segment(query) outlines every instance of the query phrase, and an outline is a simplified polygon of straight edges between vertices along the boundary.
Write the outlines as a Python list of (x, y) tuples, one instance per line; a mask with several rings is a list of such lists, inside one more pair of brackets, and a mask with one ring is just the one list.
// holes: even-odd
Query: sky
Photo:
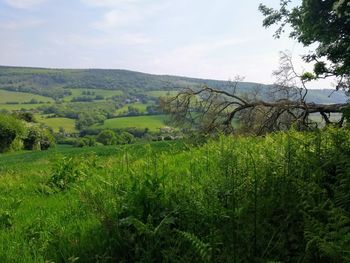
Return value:
[[(279, 52), (289, 50), (293, 55), (294, 63), (299, 71), (310, 69), (300, 58), (302, 54), (307, 54), (310, 48), (305, 48), (286, 35), (278, 40), (273, 38), (274, 29), (264, 29), (262, 23), (263, 17), (258, 10), (259, 2), (277, 8), (280, 0), (175, 0), (0, 0), (0, 65), (59, 68), (93, 68), (126, 69), (149, 73), (227, 80), (239, 75), (245, 77), (245, 81), (269, 84), (274, 82), (272, 72), (278, 68)], [(318, 88), (329, 88), (330, 82), (317, 83)], [(301, 1), (295, 0), (293, 4), (297, 4)]]

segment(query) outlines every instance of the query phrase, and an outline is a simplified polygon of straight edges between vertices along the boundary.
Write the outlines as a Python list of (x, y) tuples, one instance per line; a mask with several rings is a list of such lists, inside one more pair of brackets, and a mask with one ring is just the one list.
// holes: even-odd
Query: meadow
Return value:
[(102, 125), (93, 125), (92, 128), (101, 129), (119, 129), (132, 128), (143, 129), (147, 128), (151, 131), (159, 131), (159, 129), (165, 126), (164, 119), (165, 121), (165, 116), (163, 115), (147, 115), (145, 116), (138, 116), (122, 117), (105, 120), (104, 124)]
[(12, 111), (29, 110), (35, 110), (40, 107), (44, 105), (51, 105), (49, 104), (0, 104), (0, 110)]
[(0, 89), (0, 104), (5, 104), (8, 102), (15, 102), (22, 103), (31, 101), (33, 99), (38, 101), (47, 102), (53, 102), (53, 99), (51, 98), (33, 94), (30, 93), (20, 92), (9, 91)]
[(104, 97), (104, 99), (110, 98), (114, 96), (119, 96), (123, 95), (123, 92), (120, 90), (114, 90), (96, 89), (90, 89), (76, 88), (74, 88), (69, 89), (65, 89), (68, 90), (72, 93), (72, 95), (64, 97), (64, 101), (66, 102), (70, 102), (74, 97), (79, 97), (84, 96), (83, 93), (84, 92), (94, 92), (94, 94), (93, 96), (99, 95)]
[(145, 104), (138, 102), (134, 103), (132, 103), (126, 104), (122, 107), (116, 110), (116, 114), (124, 114), (128, 112), (128, 110), (129, 106), (130, 106), (139, 110), (140, 113), (146, 113), (147, 106), (152, 105), (150, 104)]
[(75, 148), (59, 146), (46, 152), (23, 152), (0, 155), (0, 262), (350, 262), (349, 205), (350, 166), (348, 162), (350, 155), (350, 134), (348, 130), (331, 128), (322, 132), (282, 132), (261, 137), (232, 137), (222, 136), (218, 138), (183, 141), (147, 143), (114, 147)]
[(54, 117), (54, 118), (43, 115), (36, 115), (36, 120), (37, 122), (45, 124), (48, 127), (52, 128), (53, 131), (57, 133), (58, 131), (59, 133), (59, 129), (62, 128), (66, 131), (64, 132), (73, 133), (77, 133), (78, 131), (75, 126), (75, 120), (73, 119), (66, 118)]

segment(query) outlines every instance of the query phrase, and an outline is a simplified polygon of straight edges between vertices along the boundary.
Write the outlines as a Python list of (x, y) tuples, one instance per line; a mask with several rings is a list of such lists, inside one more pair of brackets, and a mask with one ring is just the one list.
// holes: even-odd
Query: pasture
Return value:
[(53, 117), (55, 118), (48, 117), (44, 115), (36, 115), (36, 120), (40, 123), (42, 123), (49, 127), (53, 129), (54, 132), (58, 132), (61, 127), (67, 132), (70, 133), (74, 133), (78, 132), (78, 131), (75, 126), (75, 121), (76, 120), (67, 118), (59, 117)]
[(94, 95), (91, 96), (94, 96), (99, 95), (104, 97), (104, 99), (111, 98), (109, 97), (115, 96), (119, 96), (123, 95), (123, 92), (120, 90), (114, 90), (96, 89), (92, 89), (74, 88), (69, 88), (71, 89), (67, 89), (72, 93), (72, 95), (64, 97), (64, 101), (68, 102), (72, 100), (75, 97), (80, 97), (84, 96), (83, 93), (84, 92), (94, 92)]
[(116, 114), (123, 114), (128, 112), (128, 107), (130, 106), (139, 110), (140, 113), (145, 113), (147, 108), (150, 104), (145, 104), (137, 102), (136, 103), (132, 103), (126, 104), (122, 107), (116, 110)]
[(159, 131), (159, 129), (165, 126), (164, 122), (166, 117), (163, 115), (147, 115), (145, 116), (138, 116), (122, 117), (110, 119), (106, 120), (103, 125), (93, 125), (92, 128), (105, 129), (119, 129), (132, 128), (143, 129), (148, 128), (149, 130), (154, 132)]

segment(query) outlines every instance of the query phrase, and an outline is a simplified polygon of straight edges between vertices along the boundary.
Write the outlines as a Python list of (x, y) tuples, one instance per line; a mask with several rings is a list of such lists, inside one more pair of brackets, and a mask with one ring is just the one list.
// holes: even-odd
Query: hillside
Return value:
[[(162, 91), (169, 91), (178, 90), (185, 87), (190, 87), (203, 85), (207, 85), (214, 88), (228, 89), (231, 84), (227, 81), (213, 80), (164, 75), (155, 75), (125, 70), (113, 69), (58, 69), (36, 68), (12, 67), (0, 66), (0, 89), (15, 91), (27, 92), (57, 99), (72, 95), (70, 89), (94, 89), (115, 90), (122, 91), (126, 94), (132, 94), (137, 92)], [(309, 90), (308, 100), (317, 103), (338, 103), (345, 102), (347, 99), (343, 92), (334, 92), (330, 98), (328, 96), (332, 90)], [(238, 91), (243, 93), (250, 92), (257, 87), (263, 89), (263, 93), (272, 86), (249, 82), (239, 82)]]

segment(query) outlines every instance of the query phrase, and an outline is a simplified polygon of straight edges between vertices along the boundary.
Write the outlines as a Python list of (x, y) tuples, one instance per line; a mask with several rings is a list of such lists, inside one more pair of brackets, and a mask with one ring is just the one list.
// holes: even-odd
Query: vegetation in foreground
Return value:
[(0, 161), (1, 210), (0, 215), (0, 262), (348, 262), (350, 258), (349, 212), (350, 168), (348, 161), (350, 156), (350, 134), (348, 130), (328, 128), (325, 132), (292, 132), (271, 134), (264, 137), (222, 137), (217, 140), (210, 140), (202, 146), (189, 145), (184, 142), (164, 142), (128, 146), (82, 149), (65, 147), (42, 152), (30, 152), (2, 155)]

